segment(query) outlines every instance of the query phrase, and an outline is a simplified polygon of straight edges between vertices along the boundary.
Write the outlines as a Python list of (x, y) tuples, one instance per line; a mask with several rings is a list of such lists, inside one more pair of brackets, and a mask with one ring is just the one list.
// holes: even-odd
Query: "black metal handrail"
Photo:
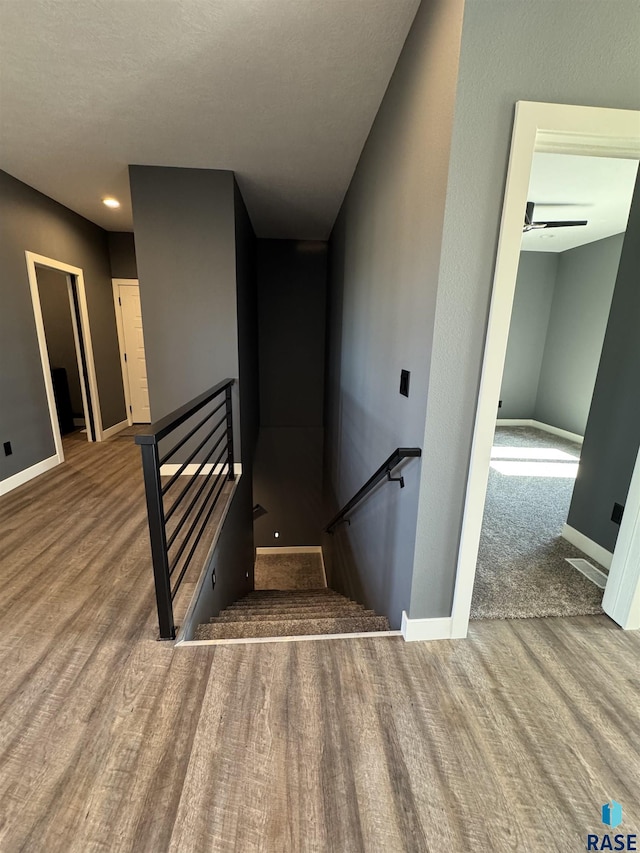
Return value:
[[(234, 468), (232, 389), (235, 379), (228, 378), (151, 425), (146, 433), (136, 435), (135, 441), (141, 448), (160, 638), (173, 640), (176, 635), (173, 611), (173, 601), (227, 481), (235, 479)], [(225, 398), (202, 418), (160, 458), (159, 442), (171, 436), (176, 429), (223, 393)], [(166, 482), (162, 482), (161, 467), (193, 438), (199, 443), (180, 461), (177, 470)], [(187, 467), (200, 454), (205, 457), (196, 461), (197, 468), (168, 508), (164, 506), (166, 496), (179, 479), (184, 480)], [(167, 525), (182, 504), (182, 512), (176, 519), (171, 532), (167, 533)], [(183, 500), (197, 481), (201, 483), (189, 501), (183, 504)], [(209, 430), (211, 420), (223, 407), (224, 413)], [(196, 435), (206, 424), (208, 431), (204, 437)], [(216, 457), (213, 462), (209, 462), (215, 453)], [(212, 447), (206, 445), (214, 439)], [(208, 463), (209, 471), (203, 471)]]
[(354, 507), (385, 478), (389, 481), (400, 483), (400, 487), (404, 488), (404, 480), (402, 476), (395, 478), (391, 477), (391, 473), (405, 458), (421, 457), (421, 448), (397, 448), (357, 492), (341, 509), (325, 528), (325, 532), (331, 534), (337, 525), (343, 521), (350, 522), (347, 516)]

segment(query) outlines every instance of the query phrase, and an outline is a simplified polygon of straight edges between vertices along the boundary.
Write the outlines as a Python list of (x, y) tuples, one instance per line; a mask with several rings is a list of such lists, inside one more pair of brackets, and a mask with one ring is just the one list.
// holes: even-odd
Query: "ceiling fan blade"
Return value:
[(588, 224), (588, 220), (577, 220), (573, 221), (568, 220), (564, 221), (555, 221), (533, 222), (530, 224), (534, 227), (554, 228), (567, 227), (584, 226)]
[(526, 206), (524, 223), (525, 227), (527, 226), (531, 226), (533, 217), (534, 206), (534, 202), (527, 202)]
[(532, 201), (528, 201), (526, 209), (524, 213), (524, 223), (525, 229), (528, 225), (530, 228), (533, 221), (533, 211), (534, 205)]

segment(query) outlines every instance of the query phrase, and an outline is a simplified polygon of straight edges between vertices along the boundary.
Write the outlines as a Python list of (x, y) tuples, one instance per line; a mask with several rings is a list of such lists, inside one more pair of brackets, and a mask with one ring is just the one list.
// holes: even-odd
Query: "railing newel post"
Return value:
[(230, 385), (225, 388), (225, 395), (227, 422), (228, 473), (228, 479), (232, 481), (235, 480), (234, 453), (233, 426), (232, 389)]
[(158, 448), (158, 443), (141, 444), (143, 471), (154, 577), (160, 639), (175, 639), (176, 634), (174, 622), (166, 538)]

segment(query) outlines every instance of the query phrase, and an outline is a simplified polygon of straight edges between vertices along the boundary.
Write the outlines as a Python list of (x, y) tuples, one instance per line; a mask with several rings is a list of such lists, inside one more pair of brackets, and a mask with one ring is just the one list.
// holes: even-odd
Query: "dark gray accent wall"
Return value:
[(0, 441), (12, 441), (13, 456), (0, 455), (0, 478), (4, 479), (53, 455), (54, 448), (26, 267), (25, 249), (83, 269), (103, 424), (107, 428), (126, 419), (106, 232), (71, 211), (4, 172), (0, 172), (0, 321)]
[(127, 232), (107, 232), (110, 259), (111, 273), (112, 278), (137, 279), (137, 265), (136, 261), (134, 237), (133, 233)]
[(624, 235), (620, 234), (560, 253), (552, 306), (541, 368), (534, 416), (537, 420), (584, 436), (607, 324)]
[(327, 243), (259, 239), (258, 244), (258, 286), (260, 377), (260, 424), (265, 427), (317, 427), (323, 425), (326, 305)]
[[(260, 387), (260, 426), (254, 474), (254, 500), (268, 511), (253, 524), (256, 546), (273, 546), (320, 545), (324, 516), (322, 502), (322, 475), (327, 273), (327, 243), (262, 239), (258, 241), (257, 268), (259, 317)], [(276, 530), (280, 535), (278, 539), (273, 538)]]
[[(238, 378), (238, 342), (234, 194), (234, 178), (232, 172), (208, 170), (139, 166), (130, 166), (130, 178), (138, 275), (140, 287), (151, 412), (153, 420), (160, 418), (227, 377)], [(237, 412), (238, 390), (236, 385), (234, 395)]]
[(640, 443), (640, 338), (638, 332), (640, 315), (640, 177), (637, 182), (622, 250), (615, 287), (582, 450), (579, 472), (574, 491), (567, 523), (610, 551), (614, 550), (619, 527), (610, 520), (614, 502), (625, 504)]
[(39, 266), (36, 266), (37, 279), (47, 347), (51, 368), (65, 368), (74, 416), (80, 417), (84, 416), (79, 372), (66, 275), (56, 270)]
[[(322, 545), (322, 528), (329, 519), (324, 511), (322, 486), (323, 468), (323, 429), (319, 427), (262, 427), (259, 433), (253, 477), (254, 489), (254, 503), (260, 504), (267, 512), (254, 521), (255, 544), (259, 547), (279, 547)], [(277, 530), (279, 538), (273, 538)]]
[[(463, 3), (438, 1), (421, 4), (363, 151), (331, 237), (326, 472), (333, 509), (347, 501), (398, 446), (422, 446), (439, 266)], [(381, 485), (351, 517), (351, 524), (327, 539), (333, 584), (346, 592), (357, 588), (359, 601), (388, 616), (394, 629), (399, 627), (403, 608), (409, 610), (413, 565), (421, 462), (414, 460), (404, 468), (405, 489), (394, 483)], [(399, 395), (401, 369), (411, 371), (410, 397)]]
[(640, 19), (636, 0), (619, 0), (614, 4), (600, 0), (526, 3), (507, 0), (466, 0), (459, 77), (429, 381), (429, 398), (424, 443), (423, 476), (411, 608), (412, 617), (440, 617), (451, 613), (466, 486), (515, 103), (526, 100), (640, 110), (640, 52)]
[(540, 372), (543, 360), (556, 279), (559, 254), (521, 251), (501, 391), (502, 406), (498, 413), (498, 419), (530, 419), (534, 417)]
[(259, 423), (259, 375), (258, 352), (258, 322), (256, 264), (256, 238), (240, 190), (234, 180), (235, 236), (237, 298), (238, 348), (239, 392), (241, 419), (242, 459), (243, 464), (250, 477), (257, 439)]

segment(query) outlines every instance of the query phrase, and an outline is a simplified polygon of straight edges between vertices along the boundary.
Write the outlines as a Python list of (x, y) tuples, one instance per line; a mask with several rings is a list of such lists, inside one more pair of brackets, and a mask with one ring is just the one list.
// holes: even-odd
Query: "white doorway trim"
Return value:
[[(534, 151), (628, 158), (640, 158), (640, 112), (531, 102), (517, 102), (516, 107), (490, 309), (464, 509), (452, 613), (453, 627), (452, 635), (463, 637), (467, 634), (493, 441), (520, 253), (523, 217), (526, 204)], [(603, 604), (606, 613), (624, 628), (640, 627), (640, 453), (634, 473)]]
[(119, 300), (120, 298), (119, 290), (120, 286), (135, 285), (139, 284), (139, 279), (132, 279), (114, 278), (112, 281), (112, 286), (117, 329), (117, 333), (119, 349), (127, 419), (128, 426), (133, 426), (133, 421), (128, 371), (125, 356), (126, 351), (122, 318), (122, 313)]
[[(56, 260), (26, 250), (25, 254), (29, 283), (46, 394), (54, 442), (58, 464), (64, 461), (64, 454), (53, 389), (50, 365), (38, 286), (36, 265), (56, 270), (66, 274), (75, 344), (79, 370), (84, 412), (87, 426), (89, 422), (89, 410), (79, 345), (79, 331), (82, 335), (92, 408), (93, 423), (96, 441), (101, 441), (103, 437), (102, 422), (87, 306), (83, 270)], [(80, 315), (81, 330), (78, 330), (72, 296), (70, 275), (75, 278)]]

